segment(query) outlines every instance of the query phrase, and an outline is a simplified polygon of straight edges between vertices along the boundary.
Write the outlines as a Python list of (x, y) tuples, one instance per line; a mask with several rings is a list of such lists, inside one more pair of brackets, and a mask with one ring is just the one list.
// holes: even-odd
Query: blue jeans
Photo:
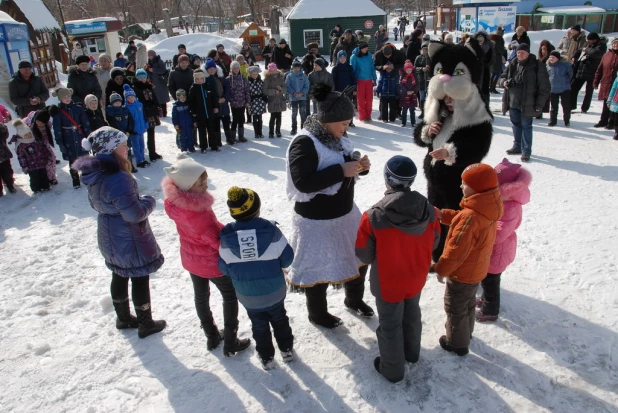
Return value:
[(421, 101), (425, 101), (426, 99), (426, 90), (420, 90), (418, 91), (419, 95), (419, 100)]
[(509, 108), (510, 121), (511, 119), (514, 138), (513, 147), (521, 149), (523, 155), (531, 155), (531, 151), (533, 134), (533, 117), (523, 117), (520, 109)]
[[(290, 351), (293, 347), (293, 341), (294, 337), (289, 322), (284, 305), (284, 301), (266, 310), (261, 310), (257, 311), (246, 309), (252, 324), (253, 339), (255, 340), (257, 353), (262, 360), (268, 360), (274, 357), (275, 351), (272, 340), (270, 326), (272, 325), (275, 338), (280, 351)], [(300, 101), (301, 104), (306, 105), (306, 101)]]
[(139, 164), (145, 161), (144, 148), (144, 139), (143, 134), (130, 134), (131, 143), (136, 162)]
[(291, 101), (292, 113), (292, 129), (297, 131), (297, 116), (300, 111), (301, 124), (301, 128), (302, 128), (307, 117), (306, 108), (307, 110), (307, 104), (305, 100), (298, 101)]
[(416, 121), (415, 116), (415, 111), (413, 107), (410, 108), (402, 107), (402, 124), (406, 125), (407, 118), (407, 114), (409, 111), (410, 115), (410, 125), (414, 125)]

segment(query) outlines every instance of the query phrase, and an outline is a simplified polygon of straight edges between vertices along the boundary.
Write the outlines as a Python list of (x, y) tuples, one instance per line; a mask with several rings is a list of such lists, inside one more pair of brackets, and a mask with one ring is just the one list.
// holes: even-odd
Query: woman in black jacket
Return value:
[(421, 54), (423, 31), (422, 29), (415, 29), (410, 36), (406, 53), (406, 59), (414, 62), (417, 56)]
[(106, 102), (110, 102), (110, 97), (112, 93), (116, 93), (120, 95), (122, 99), (122, 104), (125, 105), (124, 96), (124, 92), (123, 85), (126, 84), (131, 85), (131, 83), (126, 77), (125, 70), (118, 68), (113, 68), (110, 73), (110, 79), (106, 86), (105, 92)]
[(317, 100), (318, 113), (310, 116), (305, 120), (303, 132), (293, 140), (288, 149), (286, 186), (288, 198), (295, 200), (290, 244), (295, 251), (295, 260), (289, 268), (287, 279), (292, 286), (304, 289), (306, 297), (309, 321), (327, 328), (334, 328), (342, 324), (342, 320), (328, 312), (326, 293), (329, 284), (344, 284), (346, 295), (344, 303), (347, 308), (365, 317), (372, 317), (373, 311), (363, 300), (365, 276), (368, 268), (362, 265), (355, 255), (356, 233), (362, 214), (354, 202), (354, 189), (357, 175), (364, 175), (369, 172), (370, 164), (368, 157), (355, 157), (353, 143), (344, 135), (354, 115), (354, 106), (347, 96), (338, 92), (331, 92), (329, 87), (323, 85), (313, 88), (313, 96)]
[(102, 90), (95, 72), (89, 67), (90, 62), (88, 56), (79, 56), (76, 60), (77, 66), (74, 66), (69, 69), (67, 88), (72, 89), (73, 90), (72, 101), (77, 104), (84, 105), (84, 100), (87, 95), (91, 94), (95, 95), (100, 101), (102, 94)]
[(284, 39), (281, 39), (278, 46), (273, 53), (273, 61), (277, 66), (278, 69), (286, 72), (290, 70), (292, 62), (293, 62), (294, 56), (291, 50)]

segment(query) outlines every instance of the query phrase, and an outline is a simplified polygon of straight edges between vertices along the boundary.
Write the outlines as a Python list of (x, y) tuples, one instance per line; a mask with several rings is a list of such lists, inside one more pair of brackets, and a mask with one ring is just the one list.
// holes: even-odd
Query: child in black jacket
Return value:
[(194, 83), (191, 87), (188, 98), (189, 107), (194, 120), (194, 125), (198, 130), (201, 153), (205, 153), (209, 145), (212, 151), (219, 152), (222, 145), (220, 136), (215, 129), (218, 125), (218, 96), (205, 81), (205, 72), (200, 69), (196, 69), (193, 74), (194, 78)]

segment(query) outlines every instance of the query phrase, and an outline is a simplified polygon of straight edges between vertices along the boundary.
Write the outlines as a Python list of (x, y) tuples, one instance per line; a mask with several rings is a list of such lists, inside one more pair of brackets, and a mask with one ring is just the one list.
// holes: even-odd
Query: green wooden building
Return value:
[(381, 24), (387, 26), (387, 14), (370, 0), (299, 0), (287, 17), (290, 33), (288, 41), (292, 52), (297, 56), (303, 56), (306, 52), (306, 45), (312, 42), (319, 43), (319, 53), (327, 58), (330, 53), (330, 45), (331, 41), (329, 35), (337, 23), (341, 26), (343, 30), (350, 29), (354, 32), (361, 29), (365, 37), (369, 37), (370, 52), (374, 52), (375, 44), (373, 36)]

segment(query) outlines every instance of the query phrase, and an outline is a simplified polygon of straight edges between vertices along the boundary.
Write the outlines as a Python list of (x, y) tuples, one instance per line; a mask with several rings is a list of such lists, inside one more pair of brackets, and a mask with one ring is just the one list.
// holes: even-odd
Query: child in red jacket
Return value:
[(220, 239), (219, 235), (223, 226), (217, 219), (212, 209), (214, 198), (208, 191), (207, 174), (205, 167), (182, 153), (175, 163), (163, 169), (167, 176), (162, 181), (165, 209), (169, 217), (175, 221), (180, 239), (181, 260), (184, 268), (189, 271), (193, 284), (196, 310), (207, 339), (207, 349), (212, 352), (223, 339), (214, 321), (209, 305), (210, 283), (214, 284), (222, 294), (223, 300), (224, 336), (224, 355), (230, 356), (249, 347), (250, 339), (237, 339), (238, 321), (238, 303), (235, 290), (230, 277), (224, 277), (218, 267)]
[(410, 158), (398, 155), (391, 158), (385, 166), (384, 172), (387, 190), (383, 199), (363, 214), (357, 235), (356, 246), (356, 255), (364, 264), (371, 264), (370, 279), (371, 292), (375, 296), (380, 325), (376, 330), (380, 354), (373, 362), (377, 371), (393, 383), (403, 380), (405, 371), (405, 362), (415, 363), (419, 360), (422, 324), (419, 303), (421, 291), (425, 284), (431, 262), (432, 252), (437, 246), (440, 238), (440, 227), (436, 209), (428, 203), (427, 199), (419, 193), (410, 189), (417, 172), (416, 166)]

